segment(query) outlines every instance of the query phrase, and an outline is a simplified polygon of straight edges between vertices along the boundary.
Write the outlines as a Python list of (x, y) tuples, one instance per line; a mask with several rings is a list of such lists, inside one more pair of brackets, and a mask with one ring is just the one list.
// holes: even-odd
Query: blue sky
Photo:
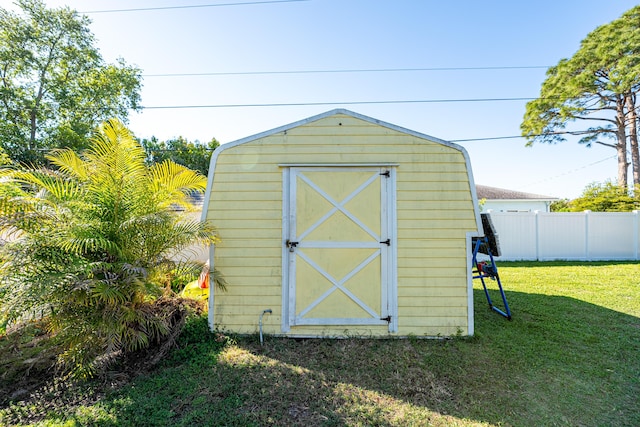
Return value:
[[(208, 105), (212, 108), (148, 109), (130, 116), (129, 128), (139, 137), (169, 138), (183, 136), (191, 140), (229, 142), (340, 107), (439, 138), (453, 141), (518, 135), (526, 101), (385, 103), (352, 105), (348, 102), (411, 100), (455, 100), (537, 97), (545, 75), (546, 68), (573, 54), (589, 31), (616, 18), (637, 3), (629, 0), (540, 0), (528, 2), (511, 1), (359, 0), (310, 0), (289, 2), (120, 12), (88, 13), (101, 52), (109, 63), (120, 57), (144, 70), (143, 106), (151, 107)], [(616, 178), (617, 170), (614, 149), (598, 146), (586, 149), (573, 140), (557, 145), (536, 145), (528, 149), (523, 138), (459, 142), (469, 153), (476, 183), (564, 198), (578, 197), (587, 184)], [(139, 8), (244, 3), (248, 0), (46, 0), (50, 7), (66, 5), (83, 12)], [(497, 69), (229, 75), (152, 77), (156, 74), (229, 73), (272, 71), (313, 71), (448, 68), (480, 68), (485, 67), (539, 67)], [(301, 105), (258, 107), (224, 107), (220, 105), (293, 104), (302, 103), (332, 103), (325, 105)], [(2, 7), (12, 7), (9, 0), (0, 0)]]

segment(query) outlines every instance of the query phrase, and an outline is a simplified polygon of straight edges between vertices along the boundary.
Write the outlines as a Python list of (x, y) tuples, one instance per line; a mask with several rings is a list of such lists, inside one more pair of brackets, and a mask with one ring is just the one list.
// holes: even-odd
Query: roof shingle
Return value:
[(476, 191), (478, 199), (497, 200), (557, 200), (557, 198), (555, 197), (535, 194), (511, 190), (481, 185), (476, 185)]

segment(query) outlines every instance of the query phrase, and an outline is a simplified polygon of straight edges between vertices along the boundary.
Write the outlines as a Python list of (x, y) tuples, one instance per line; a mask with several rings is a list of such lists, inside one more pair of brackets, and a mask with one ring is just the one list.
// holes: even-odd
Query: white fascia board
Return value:
[[(207, 218), (209, 203), (211, 194), (211, 190), (213, 185), (213, 180), (217, 158), (219, 153), (222, 149), (223, 145), (219, 145), (214, 151), (211, 156), (208, 174), (207, 179), (207, 183), (204, 196), (203, 203), (203, 207), (201, 213), (201, 221), (205, 221)], [(212, 261), (210, 259), (210, 264)]]
[(474, 236), (479, 236), (484, 234), (480, 215), (480, 211), (476, 188), (474, 181), (473, 173), (471, 164), (470, 159), (466, 150), (462, 149), (462, 152), (464, 156), (468, 173), (468, 177), (472, 199), (474, 214), (476, 222), (477, 232), (470, 235)]

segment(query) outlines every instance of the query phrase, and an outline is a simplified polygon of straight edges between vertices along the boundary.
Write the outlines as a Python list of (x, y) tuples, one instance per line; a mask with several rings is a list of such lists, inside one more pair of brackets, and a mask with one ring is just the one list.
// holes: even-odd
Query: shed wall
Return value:
[[(228, 284), (227, 291), (214, 293), (214, 322), (228, 330), (241, 333), (257, 332), (259, 313), (270, 307), (274, 314), (264, 317), (264, 333), (281, 334), (282, 294), (282, 266), (283, 164), (344, 164), (397, 163), (397, 207), (398, 335), (428, 336), (467, 333), (469, 315), (467, 233), (478, 231), (465, 155), (454, 148), (345, 115), (333, 115), (310, 123), (222, 150), (216, 160), (207, 216), (219, 229), (222, 242), (215, 247), (214, 265), (223, 273)], [(287, 334), (299, 336), (388, 335), (387, 328), (374, 326), (361, 330), (332, 326), (315, 327), (295, 325)]]

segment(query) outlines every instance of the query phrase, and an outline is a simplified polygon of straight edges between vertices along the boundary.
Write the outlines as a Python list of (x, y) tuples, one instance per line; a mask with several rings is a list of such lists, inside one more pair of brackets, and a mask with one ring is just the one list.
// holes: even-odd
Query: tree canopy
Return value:
[[(598, 28), (592, 32), (582, 41), (578, 50), (571, 58), (561, 60), (547, 71), (547, 77), (542, 86), (539, 98), (528, 103), (521, 127), (522, 135), (526, 137), (528, 145), (538, 142), (554, 143), (565, 141), (567, 134), (580, 136), (579, 142), (588, 146), (599, 144), (616, 149), (618, 158), (618, 186), (627, 187), (629, 163), (633, 164), (633, 184), (640, 184), (640, 156), (638, 152), (637, 126), (638, 122), (636, 98), (640, 87), (640, 6), (636, 6), (623, 14), (620, 18)], [(629, 148), (631, 152), (631, 163), (626, 155)], [(584, 126), (577, 126), (576, 121), (582, 122)]]
[(191, 142), (181, 136), (177, 138), (165, 141), (160, 141), (154, 137), (150, 139), (144, 139), (140, 142), (147, 154), (147, 160), (149, 164), (170, 160), (176, 163), (197, 171), (206, 176), (208, 173), (209, 165), (212, 152), (219, 146), (219, 142), (214, 138), (207, 144), (200, 143), (198, 140)]
[(579, 212), (589, 210), (596, 212), (629, 212), (640, 209), (640, 188), (637, 188), (635, 195), (631, 195), (624, 189), (610, 182), (603, 183), (593, 183), (588, 185), (579, 198), (569, 201), (564, 211)]
[(60, 147), (67, 147), (77, 150), (85, 148), (92, 131), (100, 123), (110, 117), (116, 117), (125, 122), (130, 110), (139, 110), (141, 79), (140, 70), (119, 59), (113, 64), (106, 64), (95, 45), (95, 39), (89, 28), (90, 19), (68, 8), (48, 9), (42, 0), (17, 0), (21, 15), (0, 7), (0, 144), (14, 160), (21, 162), (42, 163), (47, 150)]

